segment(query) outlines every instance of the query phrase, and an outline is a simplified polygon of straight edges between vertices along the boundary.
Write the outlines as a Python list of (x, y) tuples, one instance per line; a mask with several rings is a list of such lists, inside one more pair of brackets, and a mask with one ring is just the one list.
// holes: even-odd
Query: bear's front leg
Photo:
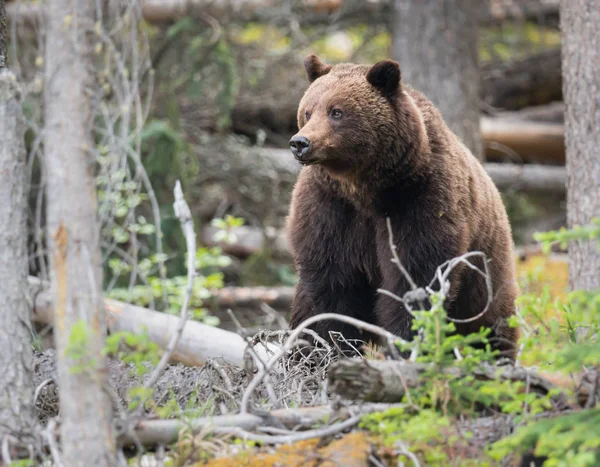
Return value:
[[(422, 224), (415, 222), (409, 227), (400, 219), (392, 218), (390, 222), (393, 239), (392, 244), (404, 270), (403, 272), (395, 262), (390, 241), (390, 231), (386, 220), (379, 222), (376, 227), (377, 235), (377, 252), (382, 278), (381, 289), (391, 293), (401, 298), (415, 286), (421, 288), (427, 287), (434, 278), (437, 268), (449, 260), (466, 253), (465, 241), (452, 223), (438, 219), (430, 225), (426, 224), (427, 219), (422, 219)], [(406, 340), (410, 340), (413, 336), (411, 315), (402, 302), (388, 295), (378, 293), (375, 310), (377, 324), (389, 331)], [(459, 264), (450, 275), (450, 289), (447, 294), (445, 305), (446, 309), (450, 310), (455, 299), (459, 284), (459, 278), (465, 265)], [(413, 309), (418, 309), (420, 304), (427, 310), (431, 305), (426, 298), (419, 303), (411, 303)]]
[[(376, 289), (379, 281), (377, 269), (373, 227), (369, 220), (362, 217), (351, 203), (333, 195), (312, 182), (303, 173), (295, 189), (288, 225), (291, 246), (299, 278), (291, 313), (290, 327), (294, 328), (310, 317), (324, 313), (335, 313), (374, 323), (374, 309)], [(334, 320), (316, 322), (311, 328), (327, 340), (334, 333), (339, 333), (347, 340), (369, 340), (371, 336), (354, 326)]]

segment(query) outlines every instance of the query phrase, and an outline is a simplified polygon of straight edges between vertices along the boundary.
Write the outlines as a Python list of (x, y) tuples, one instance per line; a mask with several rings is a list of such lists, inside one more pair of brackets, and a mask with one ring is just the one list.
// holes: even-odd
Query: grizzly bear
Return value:
[[(467, 322), (456, 322), (457, 332), (465, 334), (479, 330), (482, 326), (490, 329), (489, 342), (502, 354), (514, 359), (518, 330), (508, 326), (506, 319), (515, 313), (516, 284), (510, 225), (500, 194), (480, 163), (447, 126), (436, 107), (422, 94), (402, 82), (399, 64), (390, 60), (381, 61), (372, 66), (350, 64), (326, 65), (312, 54), (304, 62), (310, 85), (300, 102), (298, 112), (298, 132), (289, 142), (293, 155), (304, 166), (295, 185), (287, 224), (292, 252), (299, 279), (292, 306), (290, 326), (294, 327), (316, 314), (330, 312), (349, 316), (378, 325), (404, 339), (412, 338), (411, 315), (402, 302), (377, 291), (383, 289), (402, 297), (410, 288), (409, 281), (392, 260), (387, 223), (388, 218), (400, 261), (418, 288), (429, 285), (440, 265), (467, 252), (483, 252), (487, 258), (494, 299), (484, 313), (490, 295), (483, 274), (463, 263), (453, 270), (445, 304), (449, 317)], [(372, 338), (353, 326), (335, 321), (321, 321), (312, 327), (320, 336), (331, 337), (330, 331), (340, 332), (346, 340)], [(483, 271), (483, 259), (470, 260)]]

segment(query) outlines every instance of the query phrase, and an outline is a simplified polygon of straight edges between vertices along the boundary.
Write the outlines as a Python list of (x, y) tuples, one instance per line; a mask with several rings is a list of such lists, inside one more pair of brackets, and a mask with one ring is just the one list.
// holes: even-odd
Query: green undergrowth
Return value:
[[(417, 362), (428, 364), (428, 370), (421, 376), (422, 386), (409, 388), (404, 398), (405, 407), (392, 409), (363, 417), (361, 427), (382, 437), (386, 445), (394, 449), (403, 465), (411, 465), (418, 459), (423, 465), (464, 466), (497, 466), (510, 459), (515, 461), (525, 454), (534, 454), (547, 467), (583, 467), (600, 465), (600, 407), (596, 399), (581, 400), (574, 390), (576, 385), (564, 385), (565, 381), (578, 381), (586, 370), (597, 368), (600, 361), (600, 344), (597, 339), (600, 325), (600, 291), (576, 291), (556, 297), (551, 296), (549, 288), (544, 288), (541, 293), (528, 293), (519, 298), (517, 314), (509, 324), (522, 329), (519, 358), (537, 365), (535, 369), (543, 375), (554, 376), (551, 380), (560, 384), (544, 396), (528, 390), (525, 383), (498, 380), (486, 381), (477, 378), (475, 369), (491, 362), (495, 357), (487, 342), (487, 332), (483, 330), (469, 336), (459, 336), (453, 333), (454, 325), (447, 321), (442, 301), (434, 295), (431, 311), (415, 313), (414, 329), (420, 331), (421, 340), (401, 349), (410, 351), (418, 344)], [(570, 241), (597, 241), (600, 237), (600, 223), (596, 220), (590, 225), (540, 234), (536, 237), (547, 251), (555, 244), (565, 247)], [(476, 423), (468, 423), (483, 413), (488, 416), (509, 415), (517, 429), (510, 435), (491, 443), (479, 438), (476, 432), (464, 426), (477, 427)], [(563, 400), (561, 411), (553, 401), (560, 391)], [(536, 278), (543, 283), (543, 275)]]

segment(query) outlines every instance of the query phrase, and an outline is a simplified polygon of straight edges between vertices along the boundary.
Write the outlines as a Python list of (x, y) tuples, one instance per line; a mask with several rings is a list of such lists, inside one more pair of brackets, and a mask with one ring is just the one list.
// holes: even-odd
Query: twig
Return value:
[(234, 391), (232, 383), (230, 379), (224, 369), (213, 359), (208, 359), (205, 365), (214, 369), (219, 375), (225, 384), (227, 390), (231, 393)]
[(392, 227), (390, 218), (386, 216), (386, 223), (388, 232), (389, 240), (389, 245), (391, 252), (393, 256), (393, 261), (398, 267), (406, 279), (410, 286), (412, 290), (416, 290), (417, 286), (416, 284), (406, 269), (405, 269), (400, 260), (397, 253), (397, 248), (394, 243)]
[(295, 433), (296, 434), (273, 436), (255, 434), (236, 427), (232, 428), (228, 427), (215, 427), (215, 433), (232, 434), (248, 440), (269, 444), (288, 444), (299, 441), (315, 438), (321, 438), (337, 434), (358, 424), (361, 418), (360, 416), (354, 416), (345, 421), (337, 424), (322, 428)]
[[(436, 276), (430, 284), (430, 288), (437, 279), (444, 299), (446, 298), (444, 289), (444, 285), (447, 281), (450, 274), (455, 267), (459, 264), (464, 264), (469, 268), (474, 270), (484, 277), (486, 283), (486, 287), (488, 295), (486, 304), (483, 310), (476, 315), (465, 319), (458, 319), (447, 316), (447, 319), (455, 323), (469, 323), (477, 320), (483, 316), (488, 310), (493, 300), (493, 288), (492, 281), (486, 256), (483, 252), (476, 251), (470, 252), (446, 262), (437, 269)], [(481, 257), (484, 265), (484, 272), (467, 260), (473, 257)], [(442, 273), (444, 266), (447, 269)]]
[(194, 434), (216, 427), (220, 428), (239, 429), (247, 431), (256, 430), (260, 427), (270, 426), (280, 428), (284, 427), (291, 430), (310, 428), (324, 419), (332, 419), (337, 416), (345, 418), (351, 416), (359, 417), (370, 413), (382, 411), (398, 407), (406, 407), (406, 404), (370, 403), (363, 403), (355, 406), (341, 407), (337, 410), (330, 405), (311, 407), (279, 409), (262, 415), (246, 414), (224, 415), (209, 417), (202, 417), (185, 421), (175, 419), (143, 420), (128, 433), (124, 433), (119, 436), (118, 443), (122, 446), (135, 444), (131, 434), (139, 435), (139, 441), (146, 446), (161, 445), (168, 445), (175, 442), (183, 428), (187, 428)]
[(397, 443), (398, 447), (397, 451), (399, 455), (403, 455), (409, 458), (413, 463), (414, 467), (420, 467), (420, 463), (418, 459), (414, 453), (410, 452), (408, 448), (402, 442), (398, 442), (400, 443)]
[(48, 378), (38, 385), (36, 389), (35, 388), (34, 396), (33, 400), (35, 405), (38, 399), (42, 389), (46, 386), (51, 383), (55, 383), (54, 379), (50, 378)]
[(11, 465), (12, 463), (12, 459), (10, 455), (10, 447), (9, 442), (10, 436), (8, 435), (3, 436), (1, 452), (2, 450), (2, 460), (4, 465)]
[[(180, 316), (179, 324), (176, 331), (171, 338), (158, 364), (143, 386), (147, 389), (153, 387), (166, 367), (172, 354), (173, 353), (182, 334), (188, 318), (188, 309), (193, 291), (194, 280), (196, 273), (195, 263), (196, 243), (193, 220), (190, 209), (184, 198), (179, 180), (177, 180), (174, 191), (175, 200), (174, 205), (175, 214), (180, 221), (186, 241), (187, 249), (187, 285)], [(139, 404), (138, 410), (143, 409), (143, 404)]]
[(306, 320), (302, 323), (293, 331), (273, 357), (267, 361), (265, 365), (260, 368), (259, 372), (252, 380), (244, 392), (240, 406), (240, 413), (245, 414), (249, 413), (249, 405), (250, 399), (253, 393), (265, 376), (286, 353), (290, 352), (293, 347), (295, 342), (302, 332), (309, 326), (317, 322), (325, 320), (335, 320), (349, 324), (385, 338), (390, 347), (394, 347), (394, 342), (400, 342), (407, 343), (403, 339), (378, 326), (347, 316), (334, 313), (322, 313)]
[(43, 434), (48, 444), (53, 463), (57, 467), (64, 467), (64, 464), (62, 462), (60, 452), (56, 440), (55, 436), (56, 428), (57, 423), (55, 418), (51, 418), (48, 422), (46, 429)]
[(264, 302), (260, 304), (260, 309), (268, 316), (269, 320), (269, 324), (276, 321), (280, 329), (286, 329), (290, 326), (285, 319), (277, 311)]

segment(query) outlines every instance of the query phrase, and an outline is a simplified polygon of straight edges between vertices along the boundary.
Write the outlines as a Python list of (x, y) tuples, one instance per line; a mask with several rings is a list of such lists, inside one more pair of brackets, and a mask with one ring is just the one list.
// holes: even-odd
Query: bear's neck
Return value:
[(419, 146), (402, 146), (389, 149), (370, 166), (358, 172), (340, 175), (331, 172), (323, 166), (315, 166), (311, 167), (323, 186), (333, 194), (351, 202), (357, 209), (384, 213), (395, 205), (401, 200), (409, 200), (429, 185), (432, 179), (432, 171), (425, 162), (429, 159)]

